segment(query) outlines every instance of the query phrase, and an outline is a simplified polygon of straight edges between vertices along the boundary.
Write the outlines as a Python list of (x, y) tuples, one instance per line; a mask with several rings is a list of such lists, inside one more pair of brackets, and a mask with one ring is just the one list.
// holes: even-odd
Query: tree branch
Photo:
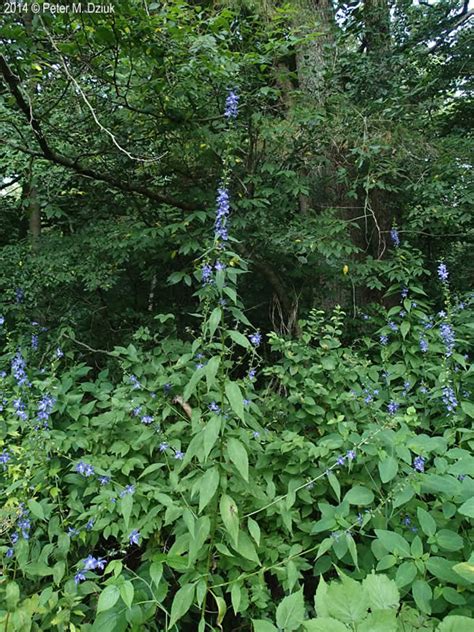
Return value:
[(161, 204), (165, 204), (188, 211), (201, 210), (202, 206), (177, 199), (173, 197), (133, 182), (129, 182), (116, 178), (108, 173), (97, 171), (82, 163), (78, 160), (57, 152), (51, 147), (43, 133), (40, 122), (36, 117), (31, 106), (24, 97), (20, 88), (20, 81), (10, 68), (4, 56), (0, 54), (0, 68), (3, 77), (18, 107), (25, 117), (34, 134), (42, 153), (36, 152), (25, 147), (15, 146), (18, 150), (30, 155), (40, 156), (49, 161), (75, 171), (79, 175), (109, 184), (112, 188), (129, 193), (136, 193)]

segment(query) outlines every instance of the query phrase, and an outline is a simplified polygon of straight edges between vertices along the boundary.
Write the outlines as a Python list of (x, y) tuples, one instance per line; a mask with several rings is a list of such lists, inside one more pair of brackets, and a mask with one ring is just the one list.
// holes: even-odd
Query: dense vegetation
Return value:
[(54, 12), (44, 5), (19, 4), (1, 17), (0, 160), (0, 341), (0, 628), (6, 632), (55, 630), (77, 632), (153, 631), (468, 632), (474, 630), (474, 428), (474, 371), (468, 351), (474, 322), (470, 100), (473, 43), (468, 3), (373, 0), (339, 3), (327, 0), (162, 2), (123, 0), (107, 13)]

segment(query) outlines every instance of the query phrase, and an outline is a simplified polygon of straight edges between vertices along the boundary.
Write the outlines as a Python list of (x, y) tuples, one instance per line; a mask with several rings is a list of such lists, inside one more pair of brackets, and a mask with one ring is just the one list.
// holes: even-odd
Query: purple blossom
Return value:
[(100, 485), (106, 485), (110, 482), (111, 478), (108, 476), (99, 476), (98, 480), (99, 480)]
[(417, 456), (416, 458), (415, 456), (413, 463), (413, 467), (416, 471), (420, 472), (424, 472), (425, 463), (425, 459), (421, 456)]
[(392, 399), (387, 406), (387, 412), (392, 415), (396, 414), (399, 408), (399, 404), (395, 402)]
[(224, 263), (220, 261), (217, 261), (215, 264), (215, 270), (217, 271), (221, 271), (225, 270), (226, 267)]
[(200, 362), (201, 363), (197, 363), (196, 365), (196, 369), (202, 369), (204, 368), (204, 364)]
[(243, 399), (243, 402), (244, 406), (249, 406), (251, 402), (250, 401), (249, 399)]
[(388, 336), (384, 334), (381, 334), (379, 340), (380, 340), (380, 344), (383, 346), (387, 345), (389, 340)]
[(410, 526), (411, 524), (411, 520), (409, 516), (408, 515), (404, 515), (406, 516), (403, 519), (403, 524), (406, 526)]
[(400, 240), (398, 232), (395, 228), (392, 228), (390, 231), (390, 236), (392, 243), (394, 246), (395, 247), (399, 247), (400, 245)]
[(161, 444), (160, 442), (159, 449), (160, 453), (162, 453), (166, 451), (168, 449), (169, 445), (167, 442), (162, 442)]
[(351, 461), (355, 459), (356, 457), (356, 452), (353, 450), (349, 450), (346, 455), (347, 458)]
[(393, 331), (396, 332), (398, 329), (398, 325), (393, 321), (389, 321), (388, 324), (389, 328)]
[(22, 398), (18, 398), (13, 400), (13, 407), (15, 411), (17, 416), (23, 421), (25, 421), (28, 419), (28, 415), (26, 411), (26, 404), (20, 399)]
[(57, 347), (55, 351), (55, 355), (57, 359), (61, 359), (64, 355), (64, 353), (60, 347)]
[(449, 274), (446, 266), (444, 263), (440, 263), (437, 270), (439, 279), (443, 282), (447, 282)]
[(79, 530), (73, 527), (68, 527), (68, 534), (71, 538), (80, 534)]
[(453, 353), (455, 341), (454, 331), (452, 327), (449, 323), (445, 322), (440, 325), (440, 335), (445, 345), (446, 349), (446, 357), (450, 357)]
[(257, 431), (253, 431), (252, 436), (256, 439), (260, 437), (260, 433)]
[(13, 545), (17, 543), (19, 538), (19, 534), (16, 532), (14, 533), (13, 533), (11, 537), (11, 541)]
[(407, 298), (409, 291), (410, 290), (406, 287), (404, 287), (401, 292), (401, 297), (403, 298)]
[(235, 91), (236, 90), (230, 90), (228, 93), (225, 104), (224, 116), (229, 120), (232, 119), (236, 119), (238, 115), (238, 107), (239, 97)]
[(31, 346), (33, 350), (37, 350), (38, 348), (39, 343), (39, 339), (37, 334), (32, 334), (31, 339)]
[(221, 411), (220, 406), (219, 408), (218, 404), (214, 401), (209, 404), (209, 410), (216, 413), (220, 413)]
[(256, 377), (256, 371), (255, 369), (251, 369), (250, 371), (249, 369), (248, 376), (251, 381), (253, 381)]
[(133, 390), (138, 389), (142, 388), (142, 387), (138, 379), (135, 375), (131, 375), (129, 378), (129, 381), (132, 386)]
[(48, 419), (56, 403), (56, 399), (49, 395), (44, 395), (42, 399), (40, 400), (38, 404), (37, 417), (40, 421), (47, 422)]
[(130, 533), (129, 538), (130, 545), (138, 545), (139, 543), (140, 538), (140, 534), (138, 530), (135, 529)]
[(141, 413), (141, 406), (136, 406), (132, 411), (132, 415), (136, 417), (140, 415)]
[(401, 318), (404, 318), (407, 314), (406, 310), (401, 310), (399, 315), (400, 315)]
[(120, 493), (119, 495), (121, 498), (127, 495), (132, 495), (135, 491), (135, 486), (133, 485), (127, 485)]
[(7, 549), (5, 556), (8, 558), (9, 558), (13, 557), (14, 553), (13, 547), (12, 549), (11, 547)]
[(176, 449), (174, 457), (177, 460), (182, 460), (184, 457), (184, 453), (181, 451)]
[(86, 580), (86, 577), (83, 571), (78, 571), (75, 576), (74, 579), (76, 585), (77, 585), (81, 582)]
[(211, 282), (213, 273), (212, 266), (207, 263), (203, 265), (201, 269), (201, 273), (202, 277), (201, 278), (203, 285), (208, 284)]
[(90, 518), (86, 524), (86, 529), (87, 531), (91, 531), (93, 528), (95, 523), (95, 519), (94, 518)]
[(448, 413), (455, 411), (458, 405), (458, 402), (454, 391), (451, 386), (444, 386), (442, 389), (442, 399)]
[(11, 459), (11, 455), (9, 453), (5, 448), (2, 453), (0, 455), (0, 464), (2, 464), (5, 466), (6, 463)]
[(141, 423), (148, 425), (152, 423), (153, 423), (154, 419), (153, 416), (149, 415), (144, 415), (141, 419)]
[(167, 394), (171, 391), (172, 385), (170, 383), (166, 383), (163, 387), (163, 390), (165, 394)]
[(18, 385), (18, 386), (29, 385), (26, 373), (26, 363), (19, 349), (16, 354), (12, 360), (11, 365), (14, 377)]
[(341, 466), (345, 464), (345, 459), (346, 457), (342, 455), (340, 455), (339, 457), (338, 455), (337, 461), (336, 461), (338, 465), (342, 465)]
[(94, 468), (92, 465), (85, 463), (81, 460), (75, 467), (75, 471), (80, 474), (86, 477), (92, 476), (94, 473)]
[(420, 349), (422, 353), (426, 353), (428, 350), (429, 346), (427, 340), (424, 338), (420, 338), (419, 343)]
[(5, 318), (2, 316), (0, 316), (0, 326), (3, 326), (5, 322)]
[(96, 558), (90, 554), (83, 562), (84, 566), (84, 570), (94, 570), (98, 569), (103, 570), (106, 564), (106, 560), (102, 558)]
[(219, 186), (217, 198), (217, 206), (215, 224), (215, 238), (219, 240), (228, 241), (227, 221), (230, 210), (230, 206), (229, 193), (227, 189)]
[(249, 339), (252, 344), (256, 347), (258, 347), (261, 343), (261, 336), (260, 332), (257, 332), (249, 336)]

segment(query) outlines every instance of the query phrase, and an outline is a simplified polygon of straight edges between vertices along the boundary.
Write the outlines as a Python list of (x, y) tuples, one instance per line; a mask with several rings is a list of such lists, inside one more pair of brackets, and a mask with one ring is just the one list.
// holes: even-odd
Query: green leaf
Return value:
[(467, 562), (462, 562), (453, 566), (452, 569), (454, 571), (464, 579), (471, 583), (474, 583), (474, 564)]
[(215, 494), (219, 485), (219, 472), (217, 467), (215, 466), (207, 470), (202, 478), (200, 483), (199, 500), (199, 513), (206, 507)]
[(397, 533), (390, 531), (378, 529), (374, 529), (378, 538), (387, 551), (400, 557), (410, 557), (410, 547), (405, 538)]
[(133, 505), (133, 494), (127, 494), (120, 499), (120, 508), (124, 521), (125, 525), (125, 529), (128, 529), (129, 523)]
[(366, 487), (360, 485), (356, 485), (348, 491), (343, 500), (346, 501), (353, 505), (368, 505), (372, 503), (374, 499), (374, 495), (372, 491)]
[(383, 483), (387, 483), (395, 477), (398, 471), (398, 462), (393, 456), (389, 456), (379, 462), (378, 467), (381, 480)]
[(188, 401), (194, 392), (199, 381), (204, 377), (205, 373), (204, 368), (199, 368), (201, 369), (196, 369), (187, 385), (186, 386), (183, 393), (183, 397), (184, 401)]
[(239, 611), (241, 600), (241, 587), (239, 582), (235, 582), (232, 586), (231, 591), (231, 601), (234, 612), (236, 615)]
[(323, 617), (329, 617), (329, 611), (327, 603), (327, 594), (328, 586), (324, 579), (325, 578), (321, 575), (315, 594), (314, 599), (315, 610), (318, 618)]
[(436, 629), (436, 632), (473, 632), (474, 627), (473, 624), (473, 618), (457, 615), (452, 615), (444, 618), (443, 620)]
[(247, 483), (249, 479), (249, 468), (248, 457), (247, 452), (243, 444), (238, 440), (234, 438), (230, 438), (227, 443), (227, 451), (230, 459), (234, 464), (239, 472)]
[(230, 405), (232, 410), (236, 413), (238, 417), (244, 421), (244, 407), (242, 394), (239, 386), (236, 382), (228, 381), (225, 386), (225, 392)]
[(107, 611), (99, 613), (94, 622), (91, 629), (91, 632), (124, 632), (128, 627), (127, 621), (123, 615), (115, 611)]
[(161, 580), (163, 573), (163, 564), (160, 562), (153, 562), (150, 567), (150, 576), (153, 583), (157, 586), (158, 586)]
[(204, 460), (207, 459), (219, 436), (221, 428), (221, 420), (219, 417), (213, 416), (206, 425), (203, 431)]
[(34, 499), (29, 499), (31, 500), (28, 500), (27, 504), (32, 514), (36, 517), (42, 520), (46, 519), (45, 518), (44, 512), (43, 508), (39, 502)]
[(97, 606), (97, 613), (103, 612), (112, 608), (118, 600), (120, 596), (120, 592), (118, 586), (114, 585), (109, 585), (100, 593)]
[(369, 604), (367, 596), (362, 586), (357, 582), (346, 577), (345, 576), (342, 583), (332, 582), (327, 589), (327, 604), (329, 615), (345, 623), (355, 623), (361, 621), (367, 614)]
[(462, 537), (458, 534), (450, 530), (442, 529), (436, 535), (436, 541), (439, 546), (445, 550), (450, 551), (456, 551), (462, 549), (464, 545), (464, 541)]
[(132, 581), (125, 581), (120, 587), (120, 594), (125, 605), (129, 608), (131, 608), (133, 602), (134, 594), (134, 587)]
[(349, 628), (343, 623), (332, 618), (326, 617), (319, 617), (316, 619), (310, 619), (303, 622), (304, 629), (308, 632), (349, 632)]
[(252, 537), (258, 546), (260, 545), (260, 539), (261, 535), (260, 528), (257, 522), (251, 518), (249, 516), (247, 523), (249, 532)]
[(427, 536), (433, 536), (436, 532), (436, 522), (428, 512), (418, 506), (417, 511), (417, 516), (421, 527), (423, 531)]
[(220, 501), (220, 513), (225, 527), (231, 539), (234, 546), (237, 545), (239, 530), (239, 522), (237, 505), (231, 497), (225, 494), (223, 494)]
[(427, 614), (431, 614), (431, 606), (432, 592), (431, 588), (428, 583), (424, 580), (418, 579), (413, 583), (412, 587), (412, 591), (413, 597), (417, 606), (422, 612)]
[(251, 344), (247, 337), (245, 336), (241, 333), (235, 330), (230, 330), (228, 331), (229, 335), (234, 342), (247, 349), (251, 347)]
[(400, 329), (402, 336), (405, 340), (407, 334), (411, 327), (410, 323), (406, 320), (404, 320), (401, 324)]
[(377, 610), (398, 609), (400, 600), (400, 595), (396, 583), (385, 575), (379, 575), (371, 574), (366, 577), (363, 582), (363, 586), (368, 598), (371, 610), (373, 611)]
[(397, 627), (396, 612), (393, 610), (379, 610), (368, 615), (366, 619), (359, 624), (357, 628), (357, 632), (396, 632), (398, 628)]
[(466, 401), (462, 401), (461, 403), (461, 407), (462, 409), (469, 417), (474, 418), (474, 404), (470, 402)]
[(243, 531), (239, 531), (237, 544), (233, 545), (237, 552), (245, 558), (260, 564), (260, 561), (254, 545), (247, 534)]
[(212, 338), (221, 320), (222, 314), (222, 310), (220, 307), (216, 307), (212, 312), (209, 319), (208, 326), (210, 337)]
[(340, 484), (336, 476), (331, 472), (330, 471), (327, 475), (327, 479), (329, 483), (334, 491), (336, 495), (338, 502), (340, 502), (341, 494), (341, 489)]
[(300, 590), (284, 598), (279, 605), (276, 612), (276, 620), (278, 628), (289, 632), (298, 629), (301, 625), (303, 621), (305, 612), (304, 604), (303, 591)]
[(261, 620), (252, 619), (253, 628), (254, 632), (278, 632), (277, 628), (270, 622), (266, 620)]
[(9, 612), (13, 612), (16, 608), (18, 602), (20, 598), (20, 591), (19, 587), (17, 583), (13, 581), (9, 581), (6, 585), (5, 594), (5, 604)]
[(468, 500), (461, 505), (458, 509), (458, 512), (463, 515), (467, 516), (471, 518), (474, 518), (474, 496)]
[(216, 375), (218, 371), (221, 360), (219, 356), (214, 356), (206, 363), (204, 370), (206, 377), (208, 391), (212, 389), (216, 382)]
[(170, 620), (168, 628), (172, 628), (175, 623), (186, 614), (191, 607), (194, 599), (195, 589), (195, 584), (188, 583), (181, 587), (176, 593), (172, 602)]
[(411, 584), (417, 575), (418, 571), (413, 561), (408, 561), (402, 563), (398, 568), (396, 573), (395, 580), (398, 587), (401, 588)]

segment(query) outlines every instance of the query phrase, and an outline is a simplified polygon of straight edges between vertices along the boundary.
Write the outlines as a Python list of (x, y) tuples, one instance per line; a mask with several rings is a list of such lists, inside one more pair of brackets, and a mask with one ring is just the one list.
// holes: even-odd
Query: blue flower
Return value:
[(384, 334), (381, 334), (379, 340), (380, 340), (380, 344), (383, 346), (387, 345), (387, 344), (389, 340), (388, 336)]
[(387, 406), (387, 410), (389, 414), (393, 415), (397, 412), (399, 408), (399, 404), (395, 402), (392, 399)]
[(0, 455), (0, 463), (4, 465), (11, 459), (11, 455), (9, 453), (5, 448), (2, 453)]
[(346, 455), (347, 458), (351, 461), (355, 459), (356, 457), (356, 452), (353, 450), (349, 450)]
[(120, 492), (119, 496), (122, 497), (123, 497), (126, 495), (133, 494), (135, 491), (135, 486), (133, 485), (128, 485)]
[(132, 415), (135, 416), (139, 416), (141, 413), (141, 408), (142, 407), (138, 406), (133, 409), (132, 410)]
[(166, 451), (168, 449), (169, 445), (169, 444), (165, 442), (161, 442), (163, 443), (160, 443), (159, 448), (160, 453), (162, 453)]
[(94, 469), (92, 465), (85, 463), (81, 460), (75, 467), (75, 471), (80, 474), (86, 477), (88, 477), (94, 474)]
[(342, 455), (340, 455), (337, 459), (337, 461), (336, 461), (338, 465), (344, 465), (345, 463), (345, 459), (346, 457)]
[(109, 476), (101, 476), (98, 478), (100, 485), (107, 485), (110, 481), (111, 480)]
[(164, 383), (163, 390), (165, 394), (166, 394), (170, 392), (172, 387), (171, 383), (166, 383), (165, 385)]
[(258, 332), (255, 333), (249, 336), (249, 339), (252, 344), (256, 347), (258, 347), (261, 343), (261, 334)]
[(181, 451), (176, 449), (174, 457), (177, 460), (182, 460), (184, 457), (184, 453)]
[(403, 524), (406, 526), (410, 526), (411, 522), (411, 520), (409, 516), (407, 514), (403, 519)]
[(138, 379), (135, 375), (131, 375), (129, 378), (129, 381), (132, 386), (133, 390), (138, 389), (142, 388), (142, 387)]
[(135, 529), (130, 533), (129, 538), (130, 545), (138, 545), (139, 543), (140, 538), (140, 534), (138, 530)]
[(201, 276), (203, 285), (209, 284), (211, 282), (213, 273), (212, 266), (206, 263), (202, 267), (201, 271), (202, 277)]
[(57, 359), (61, 359), (64, 355), (64, 353), (60, 347), (57, 347), (55, 351), (55, 355)]
[(153, 423), (154, 419), (153, 416), (149, 415), (144, 415), (141, 419), (141, 423), (148, 425), (152, 423)]
[(251, 381), (253, 381), (256, 377), (256, 371), (255, 369), (251, 369), (250, 371), (249, 369), (248, 376)]
[(404, 287), (401, 292), (401, 297), (403, 298), (407, 298), (409, 291), (410, 290), (406, 287)]
[(86, 580), (86, 577), (83, 571), (78, 571), (75, 576), (74, 579), (76, 585), (77, 585), (81, 582)]
[(395, 228), (392, 228), (390, 232), (390, 236), (392, 243), (394, 246), (395, 247), (399, 247), (400, 243), (400, 240), (398, 232)]
[(260, 433), (257, 431), (253, 431), (252, 436), (256, 439), (260, 437)]
[(216, 413), (220, 413), (221, 411), (220, 406), (219, 408), (218, 404), (214, 401), (209, 404), (209, 410)]
[(3, 326), (5, 322), (5, 318), (2, 316), (0, 316), (0, 326)]
[(239, 97), (235, 91), (236, 90), (230, 90), (228, 93), (225, 104), (224, 116), (228, 119), (236, 119), (238, 115), (238, 107)]
[(438, 275), (439, 279), (443, 282), (447, 282), (449, 274), (446, 266), (444, 263), (440, 263), (438, 267)]
[(215, 264), (215, 270), (217, 271), (221, 271), (225, 270), (226, 267), (224, 263), (220, 261), (217, 261)]
[(223, 187), (218, 188), (216, 217), (215, 222), (215, 239), (224, 241), (228, 240), (227, 220), (230, 210), (230, 206), (229, 193), (227, 189)]
[(80, 534), (79, 530), (73, 527), (68, 527), (68, 534), (71, 538)]
[(458, 402), (454, 391), (451, 386), (444, 386), (442, 389), (442, 399), (448, 413), (455, 411), (458, 405)]
[(420, 472), (424, 472), (425, 460), (422, 456), (416, 456), (413, 462), (413, 467), (416, 471)]
[(446, 349), (446, 357), (450, 357), (454, 349), (455, 339), (454, 332), (451, 325), (447, 322), (443, 322), (440, 327), (440, 335), (445, 345)]
[(11, 547), (7, 549), (6, 554), (5, 554), (7, 558), (9, 558), (13, 557), (14, 553), (13, 547), (12, 549)]
[(428, 350), (429, 346), (427, 340), (424, 338), (420, 338), (419, 343), (420, 348), (421, 352), (426, 353)]
[(18, 386), (29, 385), (28, 380), (26, 373), (26, 363), (19, 349), (11, 362), (11, 365), (14, 377), (18, 385)]
[(91, 520), (90, 518), (86, 524), (86, 529), (87, 531), (91, 531), (95, 523), (95, 519), (91, 518)]
[(393, 331), (396, 332), (398, 329), (398, 325), (393, 321), (389, 321), (388, 324), (389, 328)]
[(83, 561), (84, 566), (84, 570), (94, 570), (96, 567), (96, 558), (91, 555), (90, 555)]
[(33, 350), (37, 350), (38, 348), (39, 343), (39, 339), (37, 334), (32, 334), (31, 339), (31, 346)]

